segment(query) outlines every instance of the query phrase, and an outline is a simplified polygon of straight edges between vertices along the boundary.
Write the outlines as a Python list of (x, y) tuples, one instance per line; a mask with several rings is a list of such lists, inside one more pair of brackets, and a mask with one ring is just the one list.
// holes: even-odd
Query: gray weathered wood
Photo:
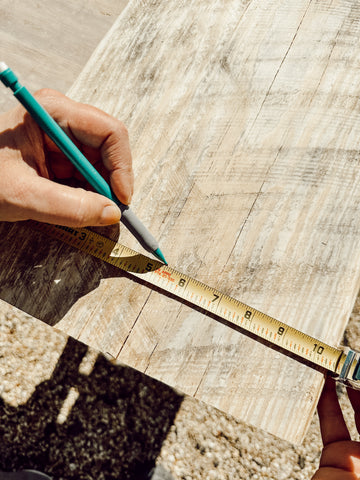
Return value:
[[(97, 45), (126, 5), (127, 0), (38, 0), (34, 2), (23, 0), (1, 0), (0, 5), (0, 59), (13, 68), (31, 91), (46, 87), (56, 89), (65, 93), (80, 72)], [(10, 94), (2, 90), (0, 97), (0, 112), (13, 107), (15, 103)]]
[[(359, 90), (359, 30), (360, 6), (355, 2), (255, 0), (247, 2), (159, 1), (132, 2), (110, 30), (69, 92), (72, 97), (96, 105), (123, 120), (128, 126), (132, 145), (136, 182), (133, 208), (160, 241), (163, 250), (171, 265), (333, 345), (339, 343), (359, 287), (359, 173), (358, 156), (360, 125), (357, 109)], [(322, 375), (179, 303), (133, 282), (113, 269), (55, 242), (42, 243), (40, 237), (21, 226), (2, 225), (0, 297), (91, 345), (148, 374), (233, 415), (290, 441), (298, 442), (303, 438), (316, 405), (322, 383)], [(121, 228), (120, 241), (138, 250), (137, 242)]]

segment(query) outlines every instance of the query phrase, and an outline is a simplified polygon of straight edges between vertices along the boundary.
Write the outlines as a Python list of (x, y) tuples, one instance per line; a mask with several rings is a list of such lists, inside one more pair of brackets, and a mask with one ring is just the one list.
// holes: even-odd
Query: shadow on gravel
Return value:
[[(113, 364), (100, 354), (90, 374), (79, 373), (79, 367), (87, 350), (86, 346), (70, 338), (69, 339), (51, 378), (39, 384), (31, 398), (23, 405), (16, 407), (9, 406), (0, 397), (0, 470), (11, 471), (27, 468), (39, 469), (57, 479), (98, 480), (139, 480), (146, 479), (155, 462), (183, 398), (167, 386), (127, 367)], [(75, 389), (79, 395), (64, 422), (59, 421), (59, 413), (71, 389)]]

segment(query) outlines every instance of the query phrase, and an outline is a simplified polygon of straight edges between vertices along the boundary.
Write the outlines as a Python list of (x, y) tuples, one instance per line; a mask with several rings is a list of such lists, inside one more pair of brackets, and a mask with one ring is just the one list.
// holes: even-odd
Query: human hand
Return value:
[[(320, 465), (312, 480), (355, 480), (360, 478), (360, 442), (352, 441), (350, 434), (345, 422), (337, 396), (335, 382), (332, 378), (327, 378), (318, 406), (321, 433), (324, 446), (320, 460)], [(356, 427), (360, 434), (360, 392), (349, 388), (348, 395), (354, 411)]]
[[(0, 116), (0, 221), (15, 221), (32, 219), (38, 221), (75, 227), (107, 225), (117, 223), (120, 219), (120, 210), (111, 200), (101, 195), (83, 188), (76, 188), (62, 184), (66, 181), (83, 181), (82, 176), (36, 123), (20, 104), (15, 109)], [(76, 102), (58, 92), (48, 89), (37, 92), (35, 96), (39, 102), (66, 132), (87, 158), (98, 170), (110, 184), (114, 193), (122, 203), (129, 205), (133, 191), (133, 175), (130, 148), (127, 132), (122, 122), (94, 107)]]

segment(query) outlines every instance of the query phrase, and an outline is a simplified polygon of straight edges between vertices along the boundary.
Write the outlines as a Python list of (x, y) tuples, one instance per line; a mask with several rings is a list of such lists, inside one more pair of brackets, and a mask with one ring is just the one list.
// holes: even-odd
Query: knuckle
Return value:
[(119, 130), (121, 135), (127, 137), (129, 136), (128, 130), (126, 126), (123, 122), (119, 121)]
[(48, 88), (43, 88), (38, 90), (34, 93), (34, 95), (38, 100), (43, 99), (51, 98), (60, 96), (58, 91)]
[(34, 96), (45, 109), (51, 114), (52, 111), (57, 109), (59, 105), (66, 97), (61, 93), (55, 90), (48, 88), (43, 88), (34, 92)]
[(127, 140), (129, 136), (127, 127), (125, 125), (122, 121), (115, 119), (116, 120), (114, 126), (114, 132), (118, 138), (120, 138), (123, 140)]

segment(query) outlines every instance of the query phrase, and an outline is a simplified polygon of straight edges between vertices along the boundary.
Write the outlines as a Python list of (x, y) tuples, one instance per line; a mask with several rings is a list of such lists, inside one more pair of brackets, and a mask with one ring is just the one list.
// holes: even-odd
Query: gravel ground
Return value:
[[(316, 414), (302, 446), (294, 446), (259, 430), (250, 427), (202, 403), (180, 395), (173, 390), (127, 367), (115, 363), (73, 339), (1, 302), (0, 317), (0, 470), (12, 471), (23, 468), (39, 469), (58, 479), (137, 479), (145, 479), (155, 464), (160, 464), (173, 474), (175, 480), (216, 479), (275, 479), (310, 479), (317, 467), (321, 450), (318, 420)], [(358, 300), (343, 341), (355, 348), (360, 348), (359, 304)], [(352, 424), (352, 413), (345, 392), (340, 387), (339, 392), (347, 420)]]

